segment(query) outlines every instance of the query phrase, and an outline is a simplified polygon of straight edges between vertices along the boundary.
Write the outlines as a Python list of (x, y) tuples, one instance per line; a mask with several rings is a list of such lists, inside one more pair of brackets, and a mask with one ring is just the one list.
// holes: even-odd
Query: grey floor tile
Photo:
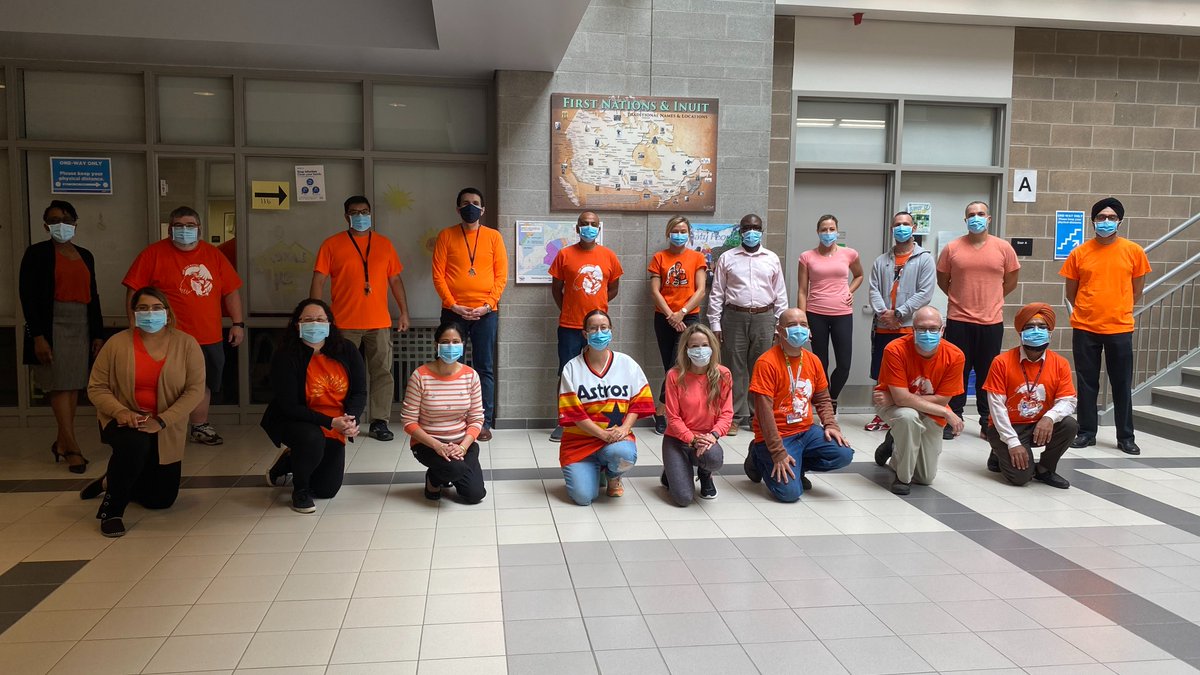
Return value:
[(1184, 593), (1164, 593), (1148, 594), (1141, 596), (1190, 622), (1200, 622), (1200, 591), (1193, 591)]
[(567, 567), (564, 563), (557, 565), (539, 565), (503, 566), (499, 568), (501, 587), (502, 591), (518, 591), (564, 589), (573, 588), (572, 579)]
[(993, 551), (1042, 548), (1039, 544), (1015, 531), (1005, 529), (999, 530), (986, 529), (964, 532), (968, 538), (982, 545), (989, 550)]
[(58, 584), (42, 584), (40, 585), (27, 585), (5, 586), (0, 593), (0, 612), (24, 612), (29, 611), (59, 587)]
[(903, 577), (948, 575), (958, 573), (955, 568), (940, 558), (922, 549), (918, 552), (887, 554), (876, 554), (877, 559), (898, 575)]
[(549, 619), (522, 621), (506, 621), (504, 627), (506, 654), (539, 654), (584, 651), (591, 649), (582, 619)]
[(619, 563), (614, 561), (595, 563), (572, 563), (567, 566), (573, 583), (576, 588), (606, 588), (627, 586), (628, 582)]
[(642, 613), (630, 589), (626, 587), (618, 588), (584, 588), (576, 589), (576, 594), (582, 616), (587, 617), (629, 615)]
[(1047, 597), (1045, 598), (1032, 598), (1010, 599), (1008, 603), (1046, 628), (1059, 628), (1112, 625), (1113, 621), (1081, 603), (1076, 598), (1064, 597)]
[(1092, 663), (1093, 659), (1048, 629), (992, 632), (976, 633), (979, 637), (986, 641), (1016, 665), (1024, 667), (1055, 666)]
[(1171, 660), (1169, 661), (1149, 661), (1114, 663), (1105, 664), (1108, 669), (1121, 675), (1193, 675), (1200, 670), (1200, 660)]
[(506, 621), (540, 619), (571, 618), (580, 616), (579, 606), (573, 590), (556, 590), (507, 592), (502, 594), (503, 615)]
[[(996, 596), (1003, 599), (1039, 597), (1055, 597), (1064, 595), (1056, 587), (1040, 579), (1042, 575), (1058, 574), (1058, 571), (1030, 573), (1022, 571), (1011, 572), (968, 574), (971, 579), (987, 589)], [(1091, 575), (1090, 571), (1076, 570), (1068, 574), (1081, 575)]]
[(669, 540), (661, 540), (627, 541), (613, 541), (609, 542), (618, 560), (622, 562), (639, 562), (680, 560), (681, 558), (678, 552)]
[(696, 581), (701, 584), (752, 582), (759, 582), (765, 580), (752, 563), (744, 558), (730, 559), (687, 560), (686, 564)]
[(1158, 568), (1160, 567), (1197, 565), (1196, 560), (1189, 556), (1160, 544), (1148, 544), (1146, 545), (1116, 546), (1112, 547), (1113, 551), (1145, 566)]
[(771, 582), (772, 587), (791, 608), (849, 605), (859, 605), (859, 601), (834, 578), (797, 581), (783, 581)]
[(721, 616), (739, 643), (744, 644), (815, 640), (816, 636), (811, 632), (791, 609), (777, 609), (773, 610), (721, 611)]
[(908, 582), (904, 579), (899, 577), (881, 577), (883, 578), (844, 579), (839, 582), (861, 603), (868, 604), (911, 603), (924, 601), (928, 599)]
[(1019, 571), (1020, 568), (1001, 557), (987, 550), (949, 550), (945, 551), (932, 551), (940, 558), (952, 566), (961, 573), (967, 574), (980, 573), (999, 573)]
[[(861, 555), (867, 553), (846, 535), (819, 535), (815, 536), (798, 536), (789, 538), (804, 554), (814, 557)], [(759, 555), (751, 555), (750, 557), (768, 557)]]
[(696, 585), (680, 586), (639, 587), (631, 589), (634, 596), (643, 614), (661, 614), (691, 612), (702, 612), (715, 611), (714, 607), (700, 586)]
[(1003, 527), (991, 519), (977, 513), (969, 513), (965, 514), (945, 514), (939, 516), (939, 520), (944, 524), (960, 532), (979, 530), (996, 530), (1003, 529)]
[(1101, 627), (1087, 627), (1055, 629), (1055, 633), (1096, 660), (1102, 663), (1128, 661), (1170, 659), (1171, 655), (1155, 645), (1119, 626), (1103, 626)]
[(696, 581), (683, 560), (627, 561), (621, 562), (621, 567), (629, 586), (658, 586), (694, 584)]
[(1015, 530), (1020, 534), (1030, 540), (1047, 548), (1055, 550), (1079, 547), (1094, 547), (1096, 543), (1066, 528), (1039, 528), (1031, 529)]
[(731, 539), (673, 539), (671, 542), (682, 559), (687, 560), (705, 560), (739, 558), (745, 557)]
[(775, 537), (764, 537), (750, 538), (745, 537), (741, 538), (734, 538), (730, 540), (746, 558), (765, 558), (790, 557), (801, 555), (803, 551), (794, 541), (787, 538)]
[(600, 542), (563, 542), (561, 546), (568, 563), (590, 563), (613, 562), (617, 560), (608, 541)]
[(798, 557), (758, 558), (749, 560), (766, 581), (783, 581), (831, 578), (830, 574), (810, 557), (806, 556)]
[(866, 608), (861, 606), (846, 606), (844, 607), (815, 607), (795, 609), (796, 613), (819, 639), (824, 640), (851, 638), (888, 636), (894, 633)]
[(1167, 576), (1153, 569), (1143, 567), (1139, 568), (1122, 568), (1098, 570), (1096, 574), (1114, 583), (1130, 592), (1135, 593), (1183, 592), (1194, 590), (1182, 582)]
[(821, 642), (789, 642), (754, 644), (743, 644), (743, 648), (763, 675), (795, 675), (797, 671), (797, 664), (803, 664), (803, 674), (808, 675), (845, 675), (849, 673), (827, 648)]
[(540, 543), (538, 544), (514, 544), (500, 545), (498, 549), (499, 561), (500, 566), (519, 565), (550, 565), (566, 563), (561, 544), (555, 543)]
[(977, 600), (993, 599), (997, 597), (987, 589), (966, 575), (958, 574), (946, 575), (907, 577), (908, 582), (929, 599), (938, 602)]
[(935, 553), (949, 551), (977, 551), (984, 550), (981, 545), (957, 531), (938, 531), (940, 532), (909, 533), (905, 536), (924, 547), (927, 551)]
[(1139, 534), (1135, 528), (1112, 526), (1110, 527), (1090, 527), (1070, 528), (1073, 532), (1103, 546), (1138, 545), (1152, 542)]
[(823, 643), (852, 675), (885, 675), (903, 673), (924, 673), (934, 669), (900, 638), (893, 636), (827, 640)]
[(736, 641), (719, 614), (714, 612), (694, 613), (648, 615), (644, 618), (659, 648), (670, 647), (727, 644), (735, 644)]
[(758, 671), (742, 648), (736, 645), (727, 646), (704, 646), (663, 648), (659, 649), (672, 674), (693, 674), (708, 673), (726, 675), (758, 675)]
[(947, 602), (939, 603), (942, 608), (972, 631), (1018, 630), (1039, 628), (1038, 624), (1002, 600), (983, 600), (981, 601)]
[(1194, 589), (1200, 590), (1200, 566), (1190, 566), (1162, 567), (1156, 570), (1171, 578), (1181, 582)]
[(1089, 540), (1084, 540), (1088, 543), (1084, 546), (1075, 546), (1058, 550), (1059, 554), (1086, 569), (1091, 570), (1126, 567), (1140, 567), (1141, 564), (1118, 553), (1112, 548), (1099, 546)]
[(865, 551), (873, 555), (915, 553), (926, 552), (921, 545), (904, 534), (898, 533), (882, 533), (880, 534), (850, 535), (850, 540), (856, 544)]
[(1064, 594), (1075, 597), (1085, 595), (1107, 595), (1124, 593), (1128, 590), (1109, 580), (1095, 573), (1087, 571), (1050, 571), (1037, 573), (1037, 578), (1045, 582)]
[(920, 603), (868, 605), (869, 610), (897, 635), (911, 635), (968, 632), (968, 629), (935, 603), (927, 602)]
[(641, 675), (668, 675), (669, 671), (658, 649), (638, 649), (632, 650), (599, 651), (594, 656), (599, 663), (601, 675), (630, 675), (635, 673)]
[(815, 561), (833, 577), (838, 579), (865, 578), (896, 576), (895, 572), (889, 568), (872, 555), (864, 554), (860, 555), (814, 557)]
[(22, 562), (15, 565), (0, 575), (0, 587), (20, 585), (53, 585), (63, 583), (82, 568), (89, 561), (85, 560), (53, 560), (51, 561)]
[(1170, 611), (1141, 596), (1129, 594), (1106, 596), (1082, 596), (1077, 599), (1080, 603), (1096, 611), (1117, 624), (1127, 626), (1138, 624), (1157, 624), (1178, 622), (1182, 619)]
[(1200, 627), (1190, 623), (1171, 623), (1169, 624), (1127, 626), (1128, 630), (1151, 642), (1160, 648), (1169, 652), (1174, 656), (1181, 659), (1200, 659)]
[(752, 583), (706, 584), (701, 586), (718, 611), (754, 610), (759, 609), (780, 609), (788, 607), (782, 598), (774, 589), (770, 583), (764, 582)]
[(568, 653), (513, 655), (507, 656), (507, 675), (560, 675), (567, 672), (573, 675), (594, 675), (598, 672), (594, 655), (589, 651)]
[(926, 635), (905, 636), (903, 639), (919, 656), (939, 671), (971, 670), (990, 668), (1004, 668), (1014, 665), (1011, 661), (977, 635), (968, 633), (958, 634)]
[(1017, 549), (1003, 551), (1002, 557), (1023, 570), (1031, 572), (1063, 570), (1075, 570), (1080, 569), (1080, 565), (1065, 557), (1053, 551), (1043, 548), (1034, 549)]
[(596, 651), (638, 649), (656, 647), (655, 642), (643, 617), (639, 615), (590, 617), (585, 620), (587, 633), (592, 649)]
[(1200, 537), (1191, 533), (1170, 525), (1149, 525), (1137, 528), (1138, 535), (1154, 543), (1167, 544), (1187, 544), (1200, 543)]

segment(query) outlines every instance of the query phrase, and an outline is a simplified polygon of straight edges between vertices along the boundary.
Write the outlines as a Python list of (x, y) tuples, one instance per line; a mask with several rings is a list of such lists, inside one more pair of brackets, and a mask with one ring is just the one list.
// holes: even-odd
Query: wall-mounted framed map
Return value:
[(647, 211), (712, 213), (716, 211), (718, 99), (670, 97), (644, 97), (555, 93), (551, 97), (551, 166), (550, 179), (551, 211)]

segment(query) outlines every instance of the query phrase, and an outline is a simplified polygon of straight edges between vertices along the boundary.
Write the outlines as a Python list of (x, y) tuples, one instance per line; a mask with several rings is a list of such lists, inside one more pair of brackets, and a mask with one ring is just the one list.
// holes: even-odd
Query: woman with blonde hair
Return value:
[(666, 374), (665, 389), (667, 427), (661, 450), (664, 467), (661, 481), (677, 505), (686, 506), (693, 501), (692, 468), (697, 467), (701, 499), (714, 499), (717, 492), (711, 475), (723, 466), (723, 450), (718, 440), (730, 430), (733, 418), (732, 373), (720, 363), (719, 344), (714, 333), (702, 324), (688, 326), (681, 334), (674, 365)]
[[(688, 327), (699, 322), (699, 313), (706, 291), (707, 260), (704, 255), (688, 246), (691, 240), (691, 225), (686, 217), (677, 214), (667, 222), (665, 234), (668, 246), (654, 254), (648, 266), (650, 276), (652, 300), (655, 306), (654, 327), (664, 371), (668, 371), (674, 364), (681, 334)], [(655, 434), (665, 434), (667, 424), (664, 414), (664, 395), (661, 388), (655, 415)]]

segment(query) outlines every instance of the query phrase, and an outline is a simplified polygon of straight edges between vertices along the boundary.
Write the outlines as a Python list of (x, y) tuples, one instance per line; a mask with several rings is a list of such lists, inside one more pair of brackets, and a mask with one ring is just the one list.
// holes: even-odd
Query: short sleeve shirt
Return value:
[(1020, 265), (1012, 245), (999, 237), (988, 235), (983, 244), (977, 249), (966, 236), (954, 239), (945, 246), (937, 260), (937, 272), (951, 275), (947, 319), (981, 325), (991, 325), (1003, 322), (1003, 307), (1004, 303), (1003, 280), (1005, 275), (1020, 269)]
[[(886, 391), (888, 387), (904, 388), (914, 394), (946, 396), (952, 397), (964, 393), (963, 370), (965, 359), (963, 352), (958, 347), (943, 340), (934, 354), (927, 358), (917, 353), (913, 335), (907, 335), (888, 344), (884, 350), (877, 389)], [(947, 420), (941, 416), (928, 416), (941, 426), (945, 426)]]
[[(391, 327), (391, 318), (388, 305), (388, 281), (404, 269), (389, 238), (372, 231), (368, 236), (354, 237), (346, 230), (327, 238), (322, 244), (317, 255), (314, 270), (331, 278), (332, 308), (339, 328), (355, 330), (372, 330)], [(369, 276), (370, 293), (365, 292)]]
[(1132, 332), (1134, 328), (1133, 308), (1134, 304), (1132, 280), (1147, 275), (1151, 268), (1142, 246), (1118, 236), (1115, 241), (1105, 245), (1093, 238), (1073, 250), (1059, 272), (1061, 276), (1078, 282), (1078, 289), (1071, 317), (1071, 327), (1099, 334), (1115, 334)]
[(846, 302), (849, 292), (849, 282), (850, 266), (859, 259), (859, 254), (854, 249), (840, 246), (835, 248), (828, 257), (813, 249), (809, 249), (800, 255), (799, 262), (807, 269), (808, 281), (806, 311), (828, 316), (843, 316), (853, 313), (853, 306)]
[[(790, 357), (785, 354), (781, 346), (775, 345), (761, 356), (755, 363), (749, 388), (750, 392), (771, 398), (775, 422), (781, 437), (787, 437), (806, 432), (813, 424), (812, 397), (829, 386), (820, 360), (808, 350), (803, 350), (799, 356)], [(752, 423), (756, 443), (764, 442), (763, 434), (756, 417)]]
[(221, 321), (223, 297), (239, 289), (243, 283), (226, 257), (213, 245), (201, 241), (193, 251), (181, 251), (169, 240), (164, 239), (144, 249), (133, 262), (122, 283), (132, 291), (149, 286), (159, 289), (167, 296), (178, 329), (192, 336), (201, 345), (220, 343), (223, 337)]
[[(707, 268), (707, 262), (703, 254), (693, 249), (685, 248), (678, 256), (665, 249), (655, 253), (648, 266), (649, 275), (660, 278), (660, 292), (672, 311), (679, 311), (696, 292), (698, 275)], [(697, 314), (700, 310), (698, 305), (688, 314)]]
[[(349, 381), (345, 367), (337, 360), (316, 352), (311, 358), (306, 372), (305, 389), (307, 406), (314, 411), (330, 417), (338, 417), (344, 414), (343, 404), (349, 389)], [(342, 434), (332, 429), (321, 428), (325, 437), (345, 442)]]
[(600, 245), (586, 251), (574, 243), (560, 250), (551, 264), (549, 271), (550, 276), (563, 282), (563, 299), (559, 323), (559, 327), (582, 329), (584, 317), (594, 309), (608, 310), (608, 286), (622, 276), (623, 270), (616, 255), (612, 250)]
[(1072, 380), (1071, 367), (1064, 357), (1048, 349), (1037, 363), (1023, 359), (1021, 347), (1016, 347), (1002, 353), (994, 359), (982, 390), (1005, 397), (1010, 423), (1016, 425), (1037, 423), (1058, 399), (1077, 395)]

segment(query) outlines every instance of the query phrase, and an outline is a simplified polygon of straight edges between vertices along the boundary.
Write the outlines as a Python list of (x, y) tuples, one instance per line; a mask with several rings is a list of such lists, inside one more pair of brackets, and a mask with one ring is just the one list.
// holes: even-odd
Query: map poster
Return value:
[[(576, 221), (520, 221), (516, 221), (516, 284), (551, 284), (549, 269), (559, 250), (580, 240), (575, 228)], [(596, 243), (603, 244), (604, 229), (601, 221), (601, 231)]]
[(912, 216), (914, 224), (914, 235), (928, 235), (931, 231), (931, 203), (925, 202), (908, 202), (907, 206), (907, 210)]
[(718, 99), (615, 96), (555, 93), (551, 97), (551, 186), (551, 211), (576, 211), (583, 210), (687, 212), (713, 213), (716, 206)]
[(725, 250), (736, 247), (741, 245), (738, 224), (727, 224), (691, 223), (692, 236), (691, 247), (704, 255), (711, 271), (717, 256)]

